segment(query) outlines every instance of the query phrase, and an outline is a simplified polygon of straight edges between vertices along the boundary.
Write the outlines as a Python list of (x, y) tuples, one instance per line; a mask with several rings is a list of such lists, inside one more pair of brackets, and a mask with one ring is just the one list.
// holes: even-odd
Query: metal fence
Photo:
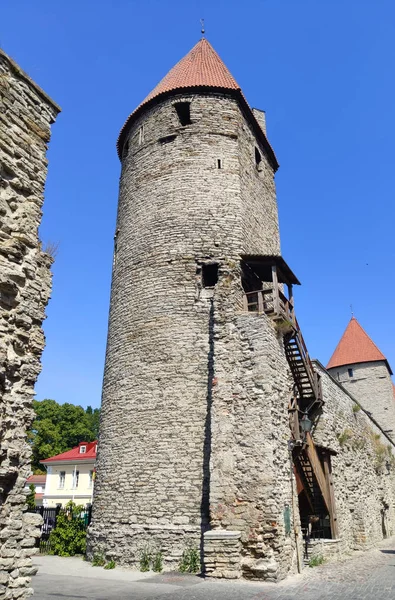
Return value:
[[(63, 513), (67, 512), (65, 508), (58, 506), (54, 508), (40, 506), (28, 511), (41, 515), (43, 519), (43, 523), (41, 526), (41, 534), (36, 543), (36, 547), (39, 547), (40, 553), (47, 554), (51, 552), (51, 542), (50, 535), (52, 530), (55, 529), (58, 515), (63, 512)], [(89, 526), (91, 519), (92, 506), (88, 506), (85, 510), (80, 513), (80, 517), (84, 522), (85, 529)]]

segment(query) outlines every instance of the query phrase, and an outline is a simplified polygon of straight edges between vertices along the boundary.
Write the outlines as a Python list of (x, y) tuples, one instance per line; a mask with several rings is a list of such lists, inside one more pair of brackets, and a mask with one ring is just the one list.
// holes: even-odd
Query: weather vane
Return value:
[(204, 19), (200, 19), (201, 27), (201, 31), (203, 38), (205, 33)]
[(352, 319), (354, 317), (353, 306), (354, 305), (350, 304), (351, 313)]

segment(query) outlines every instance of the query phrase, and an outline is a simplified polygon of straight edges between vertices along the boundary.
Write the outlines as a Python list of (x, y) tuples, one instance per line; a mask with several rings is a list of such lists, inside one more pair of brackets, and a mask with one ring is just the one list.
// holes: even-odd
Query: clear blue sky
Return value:
[(99, 407), (106, 338), (112, 255), (120, 167), (115, 149), (116, 137), (126, 117), (166, 73), (200, 39), (200, 16), (206, 19), (207, 37), (242, 87), (250, 105), (267, 110), (268, 134), (281, 166), (276, 176), (283, 254), (304, 285), (296, 290), (297, 315), (311, 354), (326, 364), (349, 319), (351, 302), (358, 319), (395, 368), (394, 268), (395, 124), (394, 100), (395, 28), (395, 2), (391, 0), (173, 0), (69, 0), (61, 2), (50, 0), (1, 0), (0, 44), (63, 109), (54, 127), (49, 154), (49, 170), (41, 234), (44, 241), (60, 242), (60, 250), (53, 270), (54, 284), (45, 329), (48, 344), (43, 356), (43, 370), (37, 385), (37, 396)]

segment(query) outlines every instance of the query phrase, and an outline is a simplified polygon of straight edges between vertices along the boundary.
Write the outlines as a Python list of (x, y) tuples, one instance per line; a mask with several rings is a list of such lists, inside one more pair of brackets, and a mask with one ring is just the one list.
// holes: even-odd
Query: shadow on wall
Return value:
[(208, 376), (207, 385), (207, 401), (204, 436), (203, 459), (201, 511), (201, 526), (200, 555), (201, 565), (203, 565), (204, 555), (204, 543), (203, 534), (210, 528), (210, 516), (209, 512), (210, 496), (210, 468), (211, 446), (211, 419), (212, 397), (212, 392), (214, 373), (214, 299), (211, 297), (211, 304), (210, 308), (208, 329), (209, 339), (208, 365), (207, 372)]

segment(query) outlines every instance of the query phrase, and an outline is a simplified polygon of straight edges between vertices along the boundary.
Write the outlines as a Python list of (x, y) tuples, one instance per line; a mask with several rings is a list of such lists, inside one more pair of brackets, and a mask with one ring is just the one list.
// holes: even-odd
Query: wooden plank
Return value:
[(263, 314), (264, 310), (263, 296), (262, 294), (259, 290), (258, 293), (258, 312)]
[(280, 314), (279, 299), (279, 286), (278, 282), (277, 269), (276, 265), (272, 265), (272, 270), (273, 292), (273, 297), (274, 307), (275, 313), (279, 315)]
[(326, 452), (323, 457), (324, 463), (324, 469), (330, 500), (331, 505), (331, 509), (329, 513), (332, 537), (334, 539), (338, 538), (338, 527), (336, 510), (334, 492), (333, 481), (330, 462), (330, 455)]
[(306, 436), (307, 446), (306, 448), (308, 457), (318, 484), (325, 503), (327, 509), (329, 514), (331, 513), (331, 504), (329, 492), (325, 475), (316, 449), (312, 438), (310, 432), (307, 432)]

